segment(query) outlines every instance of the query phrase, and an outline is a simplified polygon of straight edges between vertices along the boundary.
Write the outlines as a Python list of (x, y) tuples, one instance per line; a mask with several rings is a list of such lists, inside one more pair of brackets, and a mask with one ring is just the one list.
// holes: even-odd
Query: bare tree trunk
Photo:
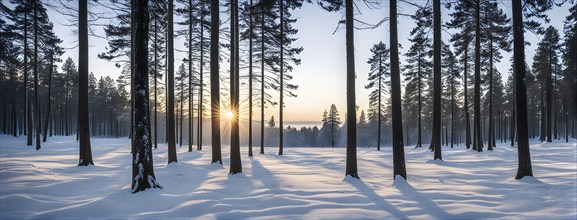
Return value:
[(158, 115), (157, 106), (157, 89), (158, 71), (157, 66), (158, 68), (158, 47), (157, 42), (158, 38), (157, 21), (158, 20), (157, 16), (155, 16), (154, 21), (154, 148), (156, 149), (158, 146), (158, 126), (157, 113)]
[[(279, 138), (279, 155), (283, 155), (283, 127), (283, 110), (284, 106), (283, 97), (284, 81), (283, 83), (284, 77), (283, 73), (284, 63), (284, 22), (284, 7), (283, 0), (279, 0), (280, 10), (280, 86), (279, 91), (280, 89), (279, 121), (279, 133), (280, 131)], [(355, 147), (356, 145), (356, 139), (355, 141)]]
[(38, 26), (37, 5), (37, 1), (35, 0), (34, 3), (34, 87), (35, 99), (34, 97), (35, 102), (34, 107), (34, 122), (36, 142), (36, 150), (40, 150), (41, 146), (40, 135), (40, 107), (39, 102), (38, 79)]
[(265, 12), (266, 11), (261, 9), (261, 118), (260, 131), (261, 129), (260, 138), (261, 145), (260, 148), (260, 154), (264, 154), (264, 104), (265, 88), (264, 83), (265, 85), (264, 68), (264, 59), (265, 47), (264, 40), (263, 40), (265, 35), (264, 24), (265, 26), (264, 18)]
[(346, 87), (347, 93), (347, 113), (346, 117), (347, 125), (347, 145), (346, 168), (346, 172), (345, 176), (350, 176), (358, 179), (359, 177), (357, 170), (357, 164), (356, 143), (357, 139), (356, 134), (356, 123), (355, 78), (354, 46), (354, 26), (353, 0), (346, 0), (345, 4), (346, 10), (346, 41), (347, 75)]
[(249, 21), (249, 126), (248, 143), (249, 151), (248, 153), (249, 157), (253, 157), (253, 151), (252, 147), (253, 143), (252, 131), (253, 119), (252, 121), (253, 113), (253, 96), (252, 98), (253, 90), (253, 59), (252, 61), (253, 55), (253, 37), (252, 39), (254, 25), (253, 27), (253, 0), (250, 0)]
[(219, 71), (219, 25), (219, 0), (211, 0), (211, 42), (210, 67), (211, 71), (210, 75), (211, 91), (211, 110), (212, 144), (212, 163), (217, 163), (222, 164), (220, 132), (220, 110)]
[(231, 88), (231, 111), (233, 112), (233, 116), (231, 130), (230, 160), (230, 170), (229, 174), (235, 174), (242, 173), (242, 167), (240, 151), (240, 144), (239, 137), (240, 139), (239, 126), (239, 56), (239, 42), (238, 11), (238, 0), (231, 0), (231, 68), (230, 72), (231, 76), (230, 78)]
[(468, 150), (471, 146), (471, 132), (469, 111), (468, 96), (467, 82), (468, 72), (468, 41), (465, 48), (464, 57), (465, 55), (464, 70), (464, 77), (463, 75), (464, 83), (464, 108), (463, 106), (465, 113), (465, 128), (466, 126), (465, 133), (465, 145)]
[(25, 121), (24, 125), (25, 129), (23, 129), (27, 137), (27, 145), (32, 147), (32, 136), (33, 138), (32, 129), (32, 115), (30, 107), (30, 103), (28, 89), (28, 26), (27, 5), (25, 2), (24, 25), (24, 75), (24, 82), (25, 104)]
[(145, 190), (151, 188), (162, 188), (156, 180), (154, 172), (152, 152), (150, 148), (149, 110), (148, 95), (148, 40), (148, 0), (137, 0), (134, 3), (132, 12), (136, 21), (135, 32), (134, 54), (135, 61), (134, 70), (134, 78), (135, 91), (139, 91), (134, 96), (135, 111), (134, 114), (134, 125), (135, 131), (132, 143), (134, 151), (132, 153), (132, 184), (131, 188), (133, 193)]
[(90, 139), (89, 121), (88, 90), (89, 85), (88, 78), (88, 39), (87, 0), (79, 0), (79, 63), (78, 67), (79, 71), (79, 80), (78, 125), (78, 133), (80, 146), (79, 159), (79, 166), (83, 166), (94, 165), (92, 158)]
[[(203, 78), (204, 60), (204, 13), (202, 13), (201, 17), (201, 21), (200, 46), (200, 85), (198, 103), (198, 114), (197, 133), (198, 131), (197, 138), (197, 150), (202, 150), (202, 142), (203, 136), (202, 138), (203, 125), (202, 127), (203, 121), (203, 102), (204, 98), (203, 94), (204, 88)], [(203, 11), (205, 10), (205, 4), (204, 6), (205, 1), (201, 1), (201, 6)]]
[(493, 93), (493, 40), (491, 36), (490, 39), (490, 45), (489, 62), (490, 66), (489, 73), (489, 94), (488, 92), (489, 98), (489, 103), (488, 134), (488, 145), (487, 150), (492, 151), (495, 146), (495, 141), (493, 117), (493, 105), (492, 101)]
[(526, 80), (525, 63), (524, 59), (525, 54), (524, 47), (524, 31), (523, 24), (521, 0), (512, 0), (513, 18), (514, 53), (514, 69), (516, 88), (517, 120), (518, 148), (518, 169), (515, 179), (520, 179), (526, 176), (533, 176), (530, 155), (527, 127), (527, 101)]
[(192, 73), (193, 75), (192, 66), (192, 18), (193, 20), (192, 11), (192, 0), (189, 0), (188, 10), (189, 20), (189, 45), (188, 43), (189, 49), (188, 53), (189, 75), (188, 81), (189, 101), (189, 109), (188, 113), (189, 121), (189, 128), (188, 135), (189, 133), (188, 146), (188, 151), (192, 153), (192, 147), (194, 136), (194, 128), (193, 124), (194, 120), (193, 113), (193, 94)]
[(174, 103), (174, 48), (173, 13), (173, 0), (168, 0), (167, 29), (167, 44), (168, 65), (167, 84), (168, 92), (167, 96), (168, 102), (167, 106), (168, 122), (167, 120), (168, 132), (167, 134), (168, 138), (168, 163), (177, 162), (176, 147), (175, 140), (175, 126)]
[(52, 99), (51, 92), (52, 84), (53, 64), (53, 55), (51, 54), (49, 55), (50, 59), (50, 62), (48, 72), (48, 91), (47, 106), (45, 119), (45, 123), (43, 135), (43, 142), (46, 142), (48, 133), (48, 128), (52, 126), (49, 126), (49, 122), (51, 121), (51, 105)]
[(483, 146), (481, 125), (480, 94), (481, 96), (480, 87), (481, 80), (480, 75), (480, 64), (481, 66), (480, 59), (480, 0), (476, 0), (476, 18), (475, 41), (475, 70), (474, 101), (474, 135), (473, 148), (481, 153)]
[(434, 20), (434, 81), (433, 114), (432, 141), (432, 148), (434, 152), (434, 160), (442, 160), (441, 147), (441, 104), (441, 89), (442, 85), (441, 78), (441, 21), (440, 0), (433, 0)]
[(397, 0), (390, 0), (390, 41), (391, 48), (390, 52), (391, 56), (391, 81), (392, 115), (393, 161), (394, 179), (398, 175), (406, 180), (407, 179), (404, 154), (403, 134), (402, 125), (401, 93), (399, 61), (398, 52), (398, 40), (397, 17)]
[(379, 94), (378, 99), (378, 115), (377, 124), (378, 122), (377, 128), (378, 126), (377, 132), (378, 130), (377, 139), (377, 150), (380, 151), (381, 137), (381, 124), (382, 126), (381, 117), (382, 113), (381, 112), (382, 90), (381, 92), (382, 86), (382, 60), (380, 56), (379, 58), (379, 71), (378, 90)]

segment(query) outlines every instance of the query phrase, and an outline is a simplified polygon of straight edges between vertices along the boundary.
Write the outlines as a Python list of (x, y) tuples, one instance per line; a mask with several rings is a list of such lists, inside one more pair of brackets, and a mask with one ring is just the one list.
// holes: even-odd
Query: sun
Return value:
[(226, 111), (226, 116), (228, 120), (233, 120), (234, 116), (234, 113), (232, 111), (228, 111), (227, 113)]

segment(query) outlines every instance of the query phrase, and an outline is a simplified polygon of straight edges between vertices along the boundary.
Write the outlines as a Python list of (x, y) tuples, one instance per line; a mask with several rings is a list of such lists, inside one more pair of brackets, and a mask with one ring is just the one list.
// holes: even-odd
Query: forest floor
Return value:
[(91, 142), (95, 166), (78, 167), (78, 145), (73, 137), (53, 137), (37, 152), (34, 147), (25, 145), (25, 137), (15, 138), (3, 134), (0, 138), (0, 219), (29, 218), (47, 219), (52, 218), (145, 218), (154, 219), (177, 218), (230, 219), (250, 218), (291, 219), (381, 219), (385, 218), (434, 219), (502, 218), (539, 219), (577, 219), (577, 141), (546, 143), (531, 142), (531, 150), (534, 178), (514, 179), (517, 167), (517, 150), (507, 144), (499, 144), (493, 152), (475, 152), (460, 145), (453, 148), (443, 147), (443, 161), (434, 161), (432, 153), (426, 147), (415, 149), (410, 146), (405, 147), (408, 181), (393, 180), (391, 148), (385, 147), (378, 151), (374, 148), (358, 148), (358, 171), (361, 179), (344, 178), (345, 148), (286, 148), (283, 156), (275, 155), (277, 148), (265, 148), (265, 155), (259, 155), (259, 148), (254, 148), (255, 157), (249, 159), (246, 146), (242, 148), (243, 175), (228, 175), (229, 161), (229, 146), (223, 147), (223, 166), (211, 164), (211, 149), (207, 145), (200, 151), (187, 152), (187, 146), (178, 147), (178, 163), (167, 165), (167, 151), (165, 143), (153, 151), (156, 177), (164, 189), (154, 189), (134, 194), (130, 192), (131, 168), (130, 141), (125, 138), (93, 138)]

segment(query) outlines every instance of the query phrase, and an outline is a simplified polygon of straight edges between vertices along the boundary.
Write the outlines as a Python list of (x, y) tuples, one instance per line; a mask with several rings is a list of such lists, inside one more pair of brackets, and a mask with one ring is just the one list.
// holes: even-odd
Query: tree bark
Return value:
[(377, 150), (380, 151), (381, 137), (381, 115), (382, 115), (381, 111), (382, 91), (381, 92), (382, 86), (382, 61), (382, 55), (379, 55), (379, 69), (378, 90), (379, 94), (378, 101), (378, 117), (377, 124), (378, 122), (377, 128), (378, 126), (377, 132), (378, 130), (377, 137)]
[(265, 80), (264, 73), (265, 75), (264, 65), (264, 61), (265, 45), (264, 41), (265, 31), (265, 24), (264, 20), (265, 16), (265, 10), (261, 8), (261, 118), (260, 131), (261, 129), (260, 138), (261, 145), (260, 148), (260, 154), (264, 154), (264, 119), (264, 104), (265, 88), (264, 83), (265, 85)]
[(219, 13), (219, 0), (211, 0), (211, 42), (210, 67), (211, 71), (210, 75), (211, 91), (211, 108), (212, 152), (212, 163), (217, 163), (222, 164), (220, 132), (220, 110), (219, 71), (219, 30), (220, 26)]
[(202, 150), (202, 137), (203, 125), (202, 127), (203, 121), (203, 102), (204, 98), (203, 94), (204, 88), (203, 80), (204, 58), (204, 19), (205, 1), (201, 1), (201, 7), (203, 12), (201, 16), (201, 23), (200, 28), (201, 26), (200, 41), (200, 77), (199, 75), (200, 81), (200, 85), (198, 103), (198, 112), (197, 116), (198, 120), (197, 127), (197, 150)]
[(469, 113), (468, 92), (467, 84), (468, 70), (468, 42), (467, 42), (465, 47), (464, 58), (465, 59), (464, 64), (464, 77), (463, 75), (464, 83), (464, 108), (463, 106), (465, 113), (465, 145), (468, 150), (471, 146), (471, 133), (470, 118)]
[(442, 85), (441, 78), (441, 21), (440, 0), (433, 0), (434, 20), (434, 81), (433, 114), (432, 141), (432, 148), (434, 152), (434, 160), (442, 160), (441, 147), (441, 128), (441, 89)]
[(192, 73), (193, 75), (192, 66), (192, 18), (193, 20), (192, 11), (192, 0), (189, 0), (188, 10), (189, 20), (189, 42), (188, 46), (189, 46), (188, 54), (189, 74), (188, 81), (189, 101), (188, 99), (189, 104), (188, 117), (189, 126), (188, 137), (189, 135), (188, 144), (188, 151), (192, 153), (192, 147), (194, 135), (194, 128), (193, 124), (194, 120), (193, 113), (193, 94)]
[(394, 173), (393, 178), (395, 179), (398, 175), (406, 180), (407, 179), (404, 154), (403, 134), (402, 125), (401, 93), (400, 76), (398, 49), (398, 40), (397, 17), (397, 0), (390, 0), (390, 39), (391, 51), (390, 49), (391, 57), (391, 87), (392, 109), (392, 124), (393, 132), (392, 130), (393, 146), (393, 167)]
[(24, 58), (23, 56), (24, 64), (24, 77), (25, 109), (25, 120), (24, 127), (25, 127), (24, 131), (27, 136), (27, 145), (32, 147), (32, 136), (33, 138), (32, 129), (32, 115), (30, 107), (30, 103), (28, 89), (28, 15), (27, 5), (25, 2), (24, 25)]
[(253, 55), (253, 37), (252, 39), (253, 31), (253, 0), (250, 0), (249, 21), (249, 123), (248, 148), (249, 146), (248, 153), (249, 157), (253, 157), (253, 151), (252, 147), (253, 143), (252, 131), (253, 119), (252, 121), (253, 113), (253, 96), (252, 98), (253, 90), (253, 59), (252, 61)]
[(169, 0), (168, 2), (167, 23), (167, 53), (168, 57), (167, 64), (168, 68), (167, 81), (167, 87), (168, 91), (167, 98), (168, 103), (167, 108), (168, 120), (167, 124), (168, 128), (168, 163), (177, 162), (176, 147), (175, 140), (175, 126), (174, 103), (174, 46), (173, 13), (173, 0)]
[(53, 55), (51, 54), (49, 55), (50, 59), (50, 62), (48, 72), (48, 91), (47, 106), (46, 110), (45, 123), (43, 135), (43, 142), (46, 142), (48, 133), (48, 128), (52, 126), (49, 126), (49, 122), (51, 121), (51, 106), (52, 98), (51, 94), (52, 84), (53, 64)]
[(34, 3), (34, 87), (35, 99), (34, 97), (35, 102), (34, 107), (34, 122), (36, 142), (36, 150), (40, 150), (41, 146), (40, 135), (40, 112), (38, 84), (38, 27), (37, 4), (37, 0), (35, 0)]
[(347, 75), (346, 87), (347, 93), (347, 113), (346, 117), (347, 125), (347, 145), (346, 168), (346, 172), (345, 176), (350, 176), (358, 179), (359, 177), (357, 170), (356, 141), (357, 141), (356, 134), (356, 110), (355, 97), (355, 74), (354, 51), (354, 33), (353, 0), (346, 0), (345, 11), (346, 9), (346, 41)]
[(280, 10), (280, 66), (280, 86), (279, 91), (280, 89), (279, 122), (279, 155), (283, 155), (283, 119), (283, 107), (284, 109), (283, 91), (284, 87), (283, 83), (284, 74), (283, 76), (284, 68), (284, 57), (283, 59), (284, 53), (284, 7), (283, 0), (279, 0)]
[(489, 62), (490, 66), (489, 73), (489, 94), (488, 92), (489, 98), (489, 103), (488, 134), (488, 143), (487, 150), (492, 151), (495, 146), (494, 124), (493, 121), (493, 105), (492, 101), (493, 91), (493, 40), (491, 36), (489, 40), (490, 41), (489, 48), (490, 52), (489, 53)]
[(230, 94), (231, 102), (231, 110), (233, 113), (233, 117), (231, 123), (230, 167), (229, 174), (235, 174), (242, 173), (242, 167), (240, 151), (240, 144), (239, 137), (240, 139), (239, 126), (239, 56), (239, 38), (238, 15), (238, 0), (231, 0), (231, 68), (230, 72), (231, 96)]
[(481, 80), (480, 73), (480, 64), (481, 66), (480, 57), (480, 0), (476, 0), (476, 18), (475, 41), (475, 70), (474, 101), (474, 135), (473, 148), (480, 152), (482, 151), (483, 147), (483, 143), (481, 133), (482, 135), (481, 129), (481, 125), (480, 94), (481, 96), (480, 87)]
[(78, 125), (78, 132), (80, 148), (79, 157), (79, 166), (83, 166), (94, 165), (92, 158), (92, 155), (90, 142), (89, 119), (89, 114), (88, 89), (89, 85), (88, 78), (88, 63), (89, 59), (88, 54), (88, 39), (87, 0), (79, 0), (79, 63), (78, 67), (79, 71), (79, 80)]
[(156, 15), (154, 18), (154, 148), (156, 149), (158, 146), (158, 128), (157, 113), (158, 115), (157, 106), (157, 87), (158, 71), (157, 67), (158, 67), (158, 37), (157, 22), (158, 18)]
[(148, 82), (148, 25), (149, 21), (148, 16), (148, 0), (138, 0), (134, 2), (132, 13), (136, 21), (135, 31), (134, 56), (135, 60), (134, 71), (134, 83), (136, 92), (134, 96), (135, 112), (133, 112), (135, 124), (131, 126), (135, 128), (135, 131), (132, 143), (134, 151), (132, 153), (132, 193), (143, 191), (150, 188), (162, 188), (156, 180), (154, 172), (152, 152), (150, 148), (150, 138), (148, 102)]
[(518, 151), (518, 170), (515, 179), (520, 179), (526, 176), (533, 176), (530, 155), (527, 126), (527, 99), (525, 66), (524, 35), (521, 0), (512, 0), (512, 7), (514, 47), (514, 66), (516, 98), (517, 114), (517, 119)]

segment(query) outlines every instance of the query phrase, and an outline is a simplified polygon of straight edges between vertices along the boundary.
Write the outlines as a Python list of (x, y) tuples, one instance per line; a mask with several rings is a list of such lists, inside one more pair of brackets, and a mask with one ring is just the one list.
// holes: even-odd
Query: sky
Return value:
[[(295, 10), (292, 16), (298, 20), (293, 26), (298, 29), (297, 40), (293, 45), (305, 48), (299, 56), (302, 61), (301, 65), (295, 66), (291, 74), (294, 78), (291, 83), (300, 86), (295, 92), (297, 98), (285, 98), (284, 121), (320, 121), (323, 111), (329, 108), (331, 104), (335, 104), (343, 121), (346, 113), (346, 71), (345, 38), (344, 25), (335, 32), (338, 21), (344, 18), (344, 12), (326, 12), (314, 4), (304, 4), (302, 8)], [(355, 44), (356, 104), (360, 107), (359, 111), (368, 109), (369, 105), (368, 96), (370, 92), (364, 88), (367, 83), (367, 79), (370, 66), (366, 62), (371, 55), (370, 48), (375, 44), (381, 41), (389, 46), (389, 23), (385, 22), (378, 28), (371, 30), (355, 30)], [(106, 51), (107, 41), (104, 37), (90, 37), (89, 68), (97, 78), (108, 76), (115, 79), (120, 75), (121, 69), (115, 67), (115, 63), (96, 58), (98, 54)], [(62, 59), (70, 57), (77, 62), (78, 58), (77, 37), (65, 16), (49, 10), (50, 20), (55, 24), (55, 33), (64, 41), (63, 46), (67, 49)], [(380, 5), (375, 9), (369, 9), (360, 1), (356, 1), (358, 8), (355, 12), (355, 18), (374, 25), (387, 16), (389, 12), (389, 1), (379, 1)], [(409, 39), (409, 32), (414, 26), (414, 22), (408, 16), (399, 16), (398, 33), (399, 42), (402, 46), (400, 50), (400, 66), (404, 65), (404, 54), (410, 46)], [(563, 23), (571, 5), (567, 3), (561, 7), (557, 7), (547, 12), (551, 22), (543, 26), (553, 25), (563, 34)], [(535, 50), (540, 37), (528, 32), (524, 38), (532, 44), (526, 47), (527, 62), (531, 65)], [(505, 80), (509, 74), (511, 53), (503, 52), (503, 60), (495, 65)], [(265, 109), (265, 116), (266, 121), (273, 115), (278, 120), (279, 105)], [(399, 3), (398, 10), (400, 14), (412, 14), (415, 9), (407, 4)], [(444, 7), (444, 1), (442, 1), (442, 23), (450, 21), (449, 10)], [(175, 56), (175, 73), (185, 53), (176, 51)], [(511, 9), (508, 2), (499, 5), (510, 18)], [(221, 77), (228, 76), (228, 64), (221, 63)], [(175, 48), (184, 50), (184, 39), (175, 39)], [(448, 43), (450, 30), (442, 33), (442, 39)], [(92, 26), (96, 34), (104, 35), (100, 26)], [(253, 112), (255, 119), (259, 120), (260, 111), (258, 107)], [(221, 12), (221, 19), (227, 19), (227, 13)], [(278, 92), (272, 92), (274, 98), (278, 99)], [(175, 31), (184, 28), (175, 24)], [(425, 4), (424, 0), (414, 2)], [(247, 103), (241, 103), (246, 109)]]

